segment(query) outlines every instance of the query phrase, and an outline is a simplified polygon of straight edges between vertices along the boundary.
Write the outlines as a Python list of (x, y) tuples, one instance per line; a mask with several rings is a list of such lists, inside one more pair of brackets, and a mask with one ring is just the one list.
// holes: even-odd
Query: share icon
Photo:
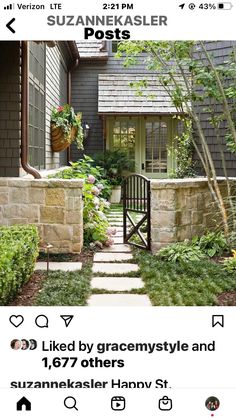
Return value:
[(64, 320), (66, 328), (67, 327), (68, 327), (72, 320), (74, 316), (72, 315), (60, 315), (60, 317)]

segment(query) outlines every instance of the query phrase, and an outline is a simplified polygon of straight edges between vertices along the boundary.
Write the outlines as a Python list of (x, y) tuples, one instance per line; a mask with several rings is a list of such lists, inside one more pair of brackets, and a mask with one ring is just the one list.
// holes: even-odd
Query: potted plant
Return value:
[(110, 198), (110, 203), (120, 203), (121, 199), (121, 185), (124, 178), (125, 172), (133, 172), (135, 168), (134, 161), (130, 159), (126, 151), (116, 150), (113, 151), (107, 150), (105, 152), (98, 155), (94, 158), (95, 163), (100, 166), (104, 168), (104, 174), (106, 178), (109, 182), (112, 187), (112, 190)]
[(73, 142), (75, 142), (79, 150), (83, 148), (83, 131), (81, 121), (82, 113), (75, 114), (73, 107), (67, 104), (56, 108), (53, 108), (51, 116), (51, 140), (52, 150), (55, 152), (63, 151)]

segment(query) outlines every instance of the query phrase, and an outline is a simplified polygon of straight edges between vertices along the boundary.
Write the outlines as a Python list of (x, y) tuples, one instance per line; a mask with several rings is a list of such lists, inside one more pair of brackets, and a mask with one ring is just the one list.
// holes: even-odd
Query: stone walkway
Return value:
[(132, 262), (133, 258), (130, 246), (123, 244), (123, 219), (122, 212), (117, 210), (111, 210), (108, 218), (111, 225), (112, 226), (116, 227), (117, 232), (114, 238), (114, 245), (102, 251), (95, 253), (93, 267), (92, 266), (93, 276), (91, 284), (92, 290), (97, 291), (88, 299), (88, 306), (151, 306), (151, 303), (147, 295), (138, 294), (134, 293), (141, 289), (145, 286), (139, 274), (139, 269), (138, 265)]

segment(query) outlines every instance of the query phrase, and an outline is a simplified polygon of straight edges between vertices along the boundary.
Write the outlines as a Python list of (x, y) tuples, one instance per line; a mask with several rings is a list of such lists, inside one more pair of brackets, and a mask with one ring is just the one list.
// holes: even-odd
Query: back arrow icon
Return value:
[(7, 28), (13, 33), (15, 33), (15, 31), (11, 26), (14, 22), (16, 19), (14, 18), (10, 20), (6, 25)]

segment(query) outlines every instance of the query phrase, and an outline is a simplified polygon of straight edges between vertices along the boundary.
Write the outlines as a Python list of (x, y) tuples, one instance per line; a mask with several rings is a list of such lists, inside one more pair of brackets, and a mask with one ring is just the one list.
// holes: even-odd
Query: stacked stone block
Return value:
[[(170, 244), (183, 241), (186, 239), (191, 239), (193, 236), (205, 234), (207, 230), (212, 230), (217, 225), (219, 226), (220, 221), (219, 212), (210, 193), (206, 178), (197, 178), (195, 179), (181, 179), (159, 180), (152, 180), (151, 185), (151, 225), (152, 251), (155, 252), (161, 248)], [(219, 179), (221, 189), (223, 194), (226, 189), (226, 185), (224, 179)], [(230, 180), (236, 184), (236, 179)]]
[(0, 178), (0, 223), (4, 225), (21, 224), (36, 224), (39, 230), (41, 245), (48, 243), (53, 244), (52, 253), (79, 253), (83, 245), (83, 210), (82, 191), (83, 181), (79, 180), (63, 180), (55, 179), (27, 180), (19, 178)]

